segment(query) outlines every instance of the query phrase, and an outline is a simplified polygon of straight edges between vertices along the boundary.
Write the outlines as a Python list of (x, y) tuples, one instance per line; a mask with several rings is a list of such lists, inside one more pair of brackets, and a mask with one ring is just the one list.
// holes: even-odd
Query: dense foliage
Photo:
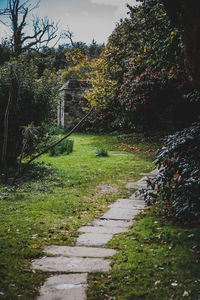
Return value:
[(200, 154), (199, 150), (200, 140), (200, 123), (198, 122), (193, 124), (189, 127), (172, 135), (167, 136), (164, 141), (164, 145), (158, 153), (156, 162), (161, 169), (159, 175), (150, 183), (153, 185), (158, 184), (159, 190), (159, 194), (165, 202), (169, 203), (170, 213), (174, 213), (176, 217), (184, 219), (187, 223), (192, 220), (196, 220), (200, 223)]
[(73, 49), (73, 50), (67, 53), (66, 54), (66, 63), (70, 66), (68, 66), (67, 70), (62, 73), (62, 81), (65, 82), (72, 79), (79, 80), (83, 80), (85, 81), (89, 79), (89, 73), (93, 71), (94, 66), (93, 62), (89, 60), (88, 56), (82, 53), (80, 49)]
[(147, 68), (138, 75), (137, 69), (137, 65), (133, 60), (129, 60), (128, 68), (128, 72), (124, 74), (123, 84), (121, 86), (121, 101), (124, 107), (129, 113), (130, 118), (135, 127), (145, 131), (150, 130), (154, 130), (159, 127), (162, 130), (171, 130), (183, 128), (185, 126), (191, 124), (191, 122), (197, 119), (200, 107), (200, 103), (191, 100), (188, 94), (191, 92), (192, 88), (187, 79), (185, 73), (175, 70), (168, 71), (164, 69), (157, 71), (153, 71)]
[[(6, 156), (8, 164), (13, 166), (17, 161), (17, 157), (21, 151), (24, 140), (22, 132), (25, 126), (32, 123), (41, 135), (44, 130), (45, 126), (51, 126), (55, 119), (56, 113), (56, 99), (58, 87), (56, 76), (46, 70), (40, 78), (38, 78), (37, 70), (33, 63), (31, 63), (21, 56), (20, 59), (11, 62), (1, 67), (0, 72), (0, 133), (0, 144), (3, 145), (4, 133), (4, 122), (6, 109), (10, 95), (12, 90), (14, 90), (12, 102), (8, 109), (9, 110), (8, 125), (8, 139), (7, 154)], [(12, 78), (13, 74), (11, 74), (11, 65), (16, 78)], [(2, 149), (1, 147), (0, 152), (1, 154)]]
[[(101, 55), (97, 63), (97, 71), (93, 77), (93, 89), (86, 95), (89, 101), (96, 104), (98, 110), (101, 115), (106, 115), (112, 109), (112, 118), (110, 118), (110, 124), (109, 128), (123, 128), (123, 130), (128, 130), (141, 126), (141, 121), (137, 127), (137, 123), (141, 116), (127, 112), (127, 108), (123, 103), (129, 101), (135, 79), (144, 75), (145, 69), (149, 68), (153, 72), (161, 73), (163, 69), (167, 72), (182, 74), (181, 82), (177, 85), (177, 90), (174, 94), (180, 94), (178, 85), (183, 81), (187, 81), (183, 62), (183, 53), (182, 32), (174, 29), (171, 25), (163, 6), (158, 0), (146, 1), (137, 7), (129, 7), (129, 18), (121, 20), (110, 37), (105, 50)], [(128, 97), (122, 100), (123, 93), (121, 89), (124, 79), (127, 89)], [(166, 92), (167, 85), (169, 86), (169, 79), (167, 77), (164, 83)], [(142, 118), (147, 124), (149, 121), (146, 117), (146, 113)], [(158, 107), (157, 116), (164, 109)], [(129, 81), (123, 76), (130, 73)], [(168, 119), (168, 113), (160, 118)], [(153, 84), (148, 80), (148, 88)], [(166, 103), (166, 107), (171, 105)], [(134, 62), (134, 71), (133, 68), (133, 60)], [(176, 110), (173, 115), (176, 115)], [(160, 122), (156, 124), (159, 126)]]

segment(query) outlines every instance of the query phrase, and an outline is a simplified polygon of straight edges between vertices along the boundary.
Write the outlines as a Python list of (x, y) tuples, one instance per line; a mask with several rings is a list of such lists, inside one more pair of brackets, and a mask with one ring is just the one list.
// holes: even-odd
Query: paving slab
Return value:
[(70, 257), (108, 257), (113, 255), (117, 252), (115, 251), (117, 250), (104, 248), (84, 247), (75, 247), (63, 246), (51, 245), (53, 246), (48, 246), (43, 250), (46, 252), (53, 255)]
[(120, 220), (130, 220), (134, 218), (139, 212), (139, 210), (137, 209), (128, 209), (122, 208), (124, 209), (118, 208), (110, 208), (101, 218), (101, 219), (105, 219)]
[(32, 263), (32, 267), (33, 269), (37, 269), (48, 272), (56, 272), (75, 273), (96, 272), (107, 272), (111, 269), (110, 264), (110, 260), (101, 258), (90, 258), (72, 257), (68, 258), (68, 257), (59, 256), (57, 257), (44, 257), (40, 259), (33, 260)]
[(129, 228), (133, 225), (134, 221), (132, 219), (131, 221), (127, 220), (122, 220), (124, 221), (120, 220), (100, 219), (94, 219), (94, 221), (92, 223), (93, 226), (99, 226), (112, 227), (116, 227)]
[(90, 247), (91, 246), (98, 247), (102, 247), (106, 245), (108, 241), (112, 240), (113, 234), (109, 234), (93, 233), (83, 233), (78, 237), (76, 242), (76, 246), (86, 246)]
[(149, 174), (150, 175), (154, 175), (155, 176), (159, 174), (159, 169), (155, 168), (157, 169), (152, 170)]
[(86, 292), (87, 286), (87, 273), (81, 273), (83, 274), (79, 274), (73, 275), (75, 274), (62, 275), (50, 276), (40, 290), (40, 294), (37, 298), (37, 300), (86, 300), (87, 298)]
[(145, 183), (140, 183), (132, 182), (134, 183), (129, 182), (131, 183), (127, 183), (126, 188), (131, 189), (138, 189), (151, 190), (152, 188)]
[(97, 233), (104, 234), (116, 234), (124, 232), (127, 232), (129, 230), (128, 228), (116, 227), (97, 226), (83, 226), (78, 229), (79, 232), (90, 233), (95, 233), (99, 234)]
[(127, 209), (125, 208), (141, 209), (144, 208), (145, 204), (145, 202), (143, 203), (140, 201), (134, 201), (131, 199), (117, 199), (114, 203), (109, 206), (111, 208), (120, 208), (125, 209), (123, 208)]
[(137, 183), (147, 183), (147, 181), (149, 177), (147, 176), (142, 177), (139, 181), (138, 179)]
[(140, 175), (145, 176), (147, 176), (148, 178), (151, 177), (149, 178), (154, 178), (156, 175), (149, 173), (142, 173), (144, 172), (140, 173)]
[(145, 207), (146, 203), (144, 200), (139, 198), (139, 199), (132, 195), (129, 199), (130, 200), (134, 202), (134, 205), (139, 205)]

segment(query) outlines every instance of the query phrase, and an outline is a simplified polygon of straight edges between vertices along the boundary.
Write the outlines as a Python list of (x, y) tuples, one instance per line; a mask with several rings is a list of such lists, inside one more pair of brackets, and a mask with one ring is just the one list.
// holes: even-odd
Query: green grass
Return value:
[[(139, 173), (149, 171), (153, 168), (152, 161), (154, 157), (152, 153), (145, 153), (148, 145), (153, 140), (135, 136), (115, 136), (95, 135), (75, 134), (69, 138), (74, 140), (74, 152), (67, 156), (52, 157), (45, 155), (18, 181), (16, 187), (1, 185), (0, 192), (0, 299), (33, 299), (38, 293), (39, 287), (44, 281), (48, 274), (31, 270), (31, 260), (43, 256), (43, 247), (50, 244), (71, 245), (78, 235), (77, 230), (81, 225), (91, 221), (96, 216), (100, 215), (106, 210), (109, 203), (120, 197), (128, 197), (131, 193), (124, 187), (128, 181), (136, 181), (141, 177)], [(102, 184), (110, 184), (118, 190), (115, 194), (102, 194), (97, 187)], [(121, 143), (138, 147), (135, 152), (118, 151)], [(108, 150), (109, 157), (96, 157), (96, 150), (100, 145)], [(157, 148), (156, 143), (150, 147)]]
[(153, 207), (152, 209), (139, 217), (137, 222), (133, 225), (132, 230), (127, 233), (115, 236), (107, 246), (118, 250), (117, 254), (112, 258), (112, 268), (111, 272), (104, 274), (99, 273), (89, 274), (89, 279), (88, 300), (92, 300), (96, 299), (101, 300), (105, 299), (130, 300), (138, 299), (149, 300), (165, 300), (174, 299), (179, 300), (186, 299), (197, 300), (200, 296), (200, 233), (199, 228), (183, 228), (168, 221), (160, 217)]

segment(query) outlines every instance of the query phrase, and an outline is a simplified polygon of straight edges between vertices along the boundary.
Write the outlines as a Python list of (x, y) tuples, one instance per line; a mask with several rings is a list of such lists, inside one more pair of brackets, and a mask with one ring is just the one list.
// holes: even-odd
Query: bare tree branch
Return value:
[[(8, 0), (8, 7), (0, 10), (0, 16), (5, 18), (10, 19), (10, 27), (12, 31), (12, 37), (15, 54), (18, 55), (30, 48), (35, 47), (40, 49), (42, 45), (47, 44), (54, 39), (58, 38), (57, 34), (58, 30), (58, 23), (50, 22), (47, 17), (40, 19), (39, 17), (35, 17), (32, 22), (33, 22), (33, 34), (25, 35), (24, 29), (25, 29), (27, 25), (27, 21), (30, 16), (30, 12), (39, 6), (40, 0), (36, 1), (35, 6), (32, 0), (28, 0), (24, 1), (20, 0)], [(0, 21), (3, 24), (8, 27), (8, 23), (1, 18)]]
[(68, 29), (62, 32), (62, 38), (66, 38), (70, 40), (71, 45), (74, 47), (75, 45), (74, 40), (73, 42), (74, 33), (70, 31), (69, 26)]

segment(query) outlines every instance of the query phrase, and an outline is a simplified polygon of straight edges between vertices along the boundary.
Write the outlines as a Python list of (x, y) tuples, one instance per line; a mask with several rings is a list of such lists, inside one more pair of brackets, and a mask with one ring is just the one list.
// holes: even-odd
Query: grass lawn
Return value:
[(89, 274), (89, 279), (88, 300), (107, 300), (105, 299), (130, 300), (140, 299), (147, 300), (183, 300), (185, 299), (196, 300), (200, 299), (200, 228), (184, 228), (168, 221), (160, 217), (155, 206), (151, 210), (138, 217), (138, 221), (134, 224), (132, 229), (127, 233), (116, 235), (107, 246), (114, 249), (118, 250), (117, 254), (112, 258), (112, 268), (111, 272), (104, 274), (101, 273)]
[[(136, 181), (141, 177), (140, 173), (149, 171), (153, 168), (154, 150), (157, 146), (152, 139), (137, 135), (117, 136), (75, 134), (70, 138), (74, 140), (74, 152), (67, 156), (52, 157), (45, 155), (28, 171), (15, 187), (1, 185), (0, 193), (0, 299), (33, 299), (38, 293), (39, 286), (44, 282), (48, 274), (31, 270), (31, 260), (43, 256), (43, 249), (45, 245), (53, 244), (62, 245), (72, 245), (74, 240), (78, 236), (77, 229), (105, 211), (109, 203), (120, 197), (129, 197), (130, 193), (125, 187), (126, 183)], [(116, 235), (107, 246), (118, 250), (117, 254), (112, 258), (112, 270), (108, 273), (94, 273), (89, 275), (88, 300), (115, 299), (131, 299), (179, 300), (185, 299), (198, 300), (200, 296), (200, 235), (199, 228), (185, 228), (169, 221), (160, 215), (160, 208), (155, 206), (138, 217), (138, 221), (128, 233)], [(97, 147), (108, 150), (109, 157), (100, 157), (96, 156)]]
[[(37, 295), (39, 286), (43, 283), (47, 275), (39, 271), (31, 271), (30, 264), (32, 259), (43, 256), (43, 246), (51, 244), (71, 245), (78, 234), (77, 230), (81, 225), (91, 221), (94, 217), (104, 213), (109, 203), (120, 197), (130, 196), (125, 186), (128, 181), (136, 181), (141, 177), (140, 173), (149, 171), (153, 168), (152, 161), (154, 157), (153, 151), (157, 146), (149, 139), (136, 136), (113, 136), (81, 134), (75, 134), (70, 138), (74, 140), (74, 152), (67, 156), (52, 157), (45, 155), (28, 171), (15, 187), (1, 185), (0, 190), (0, 299), (32, 299)], [(96, 150), (101, 147), (108, 150), (109, 157), (96, 157)], [(113, 193), (105, 193), (103, 184), (112, 186)]]

